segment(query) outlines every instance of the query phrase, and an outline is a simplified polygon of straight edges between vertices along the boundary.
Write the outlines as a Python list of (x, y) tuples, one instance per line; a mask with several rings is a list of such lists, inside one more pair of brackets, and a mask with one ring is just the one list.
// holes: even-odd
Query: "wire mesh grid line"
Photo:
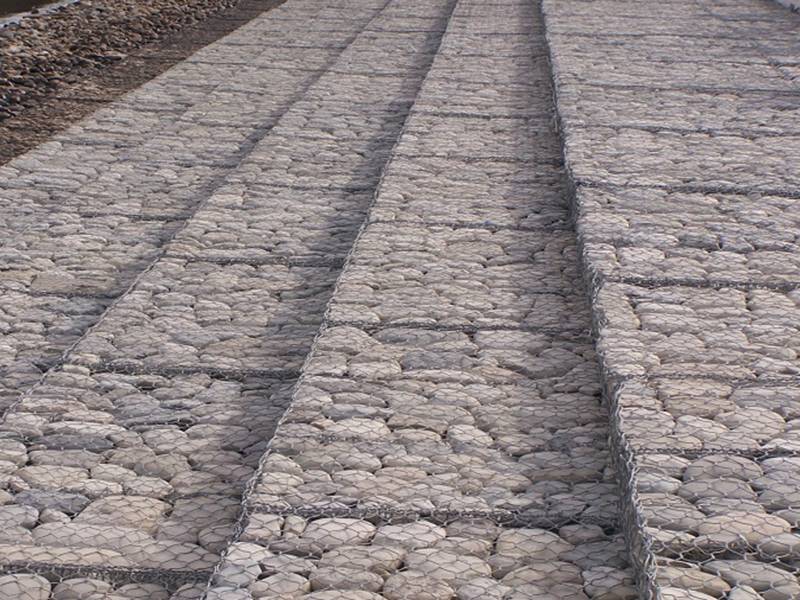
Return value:
[[(795, 497), (797, 492), (794, 435), (796, 372), (794, 365), (794, 278), (766, 269), (759, 273), (756, 251), (792, 234), (790, 220), (762, 221), (760, 226), (771, 228), (762, 237), (707, 205), (696, 209), (699, 231), (706, 225), (706, 238), (668, 239), (676, 230), (650, 228), (651, 235), (665, 234), (663, 239), (653, 244), (644, 241), (645, 220), (656, 221), (643, 204), (629, 202), (636, 190), (664, 190), (659, 199), (695, 193), (697, 199), (739, 194), (744, 223), (749, 202), (754, 207), (763, 193), (790, 201), (797, 194), (786, 178), (775, 177), (756, 194), (746, 177), (731, 178), (728, 185), (705, 183), (701, 172), (692, 173), (675, 183), (661, 183), (670, 179), (668, 150), (664, 150), (663, 173), (650, 166), (653, 177), (632, 177), (623, 184), (613, 180), (614, 168), (603, 165), (612, 176), (612, 183), (587, 175), (587, 165), (575, 139), (599, 125), (590, 119), (573, 127), (575, 92), (585, 82), (575, 79), (575, 65), (581, 61), (562, 31), (551, 26), (569, 19), (584, 37), (600, 39), (603, 20), (615, 21), (609, 12), (598, 22), (586, 19), (592, 11), (607, 10), (614, 4), (560, 6), (546, 1), (545, 16), (561, 131), (567, 140), (565, 154), (584, 276), (590, 292), (595, 332), (612, 419), (612, 447), (623, 492), (621, 519), (642, 598), (667, 599), (750, 598), (790, 599), (800, 594), (797, 579)], [(706, 277), (646, 273), (667, 268), (665, 245), (681, 249), (674, 255), (689, 257), (688, 246), (711, 243), (714, 234), (727, 241), (726, 234), (751, 245), (749, 249), (733, 244), (729, 255), (752, 261), (740, 273), (732, 261), (718, 264)], [(714, 6), (714, 20), (704, 4), (681, 3), (662, 7), (676, 22), (699, 19), (694, 29), (719, 27), (719, 14), (743, 14), (748, 8), (734, 5)], [(616, 218), (642, 230), (619, 243), (601, 246), (602, 218)], [(755, 43), (769, 36), (757, 18), (725, 19), (726, 32), (752, 27)], [(629, 6), (651, 32), (632, 37), (646, 39), (676, 25)], [(752, 79), (782, 85), (755, 62), (746, 66)], [(660, 86), (673, 102), (689, 102), (685, 87)], [(621, 201), (603, 206), (591, 192), (601, 189)], [(687, 204), (677, 203), (671, 214), (665, 205), (655, 211), (667, 221)], [(698, 262), (683, 266), (683, 273), (704, 270)], [(693, 89), (697, 93), (722, 94), (721, 88)], [(775, 35), (781, 35), (783, 22), (772, 19)], [(658, 136), (664, 129), (656, 126), (642, 132)], [(792, 95), (797, 92), (783, 87), (776, 94)], [(758, 7), (776, 15), (781, 9)]]

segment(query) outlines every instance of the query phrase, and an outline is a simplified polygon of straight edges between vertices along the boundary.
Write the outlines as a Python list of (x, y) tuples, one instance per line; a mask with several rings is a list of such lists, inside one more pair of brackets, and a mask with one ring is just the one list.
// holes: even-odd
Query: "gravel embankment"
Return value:
[(17, 24), (4, 28), (0, 45), (0, 115), (9, 116), (16, 113), (32, 99), (55, 87), (62, 81), (71, 81), (70, 73), (77, 68), (116, 61), (124, 57), (126, 53), (168, 32), (193, 23), (226, 7), (235, 4), (235, 0), (100, 0), (69, 5), (57, 12), (23, 20)]
[(30, 16), (0, 29), (0, 137), (4, 142), (0, 151), (0, 164), (25, 151), (109, 101), (140, 85), (209, 43), (225, 35), (262, 12), (280, 4), (283, 0), (98, 0), (78, 2), (50, 12)]

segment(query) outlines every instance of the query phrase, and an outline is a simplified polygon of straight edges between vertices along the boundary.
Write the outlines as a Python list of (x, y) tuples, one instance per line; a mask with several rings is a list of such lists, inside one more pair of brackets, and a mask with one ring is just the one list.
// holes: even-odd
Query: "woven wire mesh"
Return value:
[[(635, 596), (617, 514), (617, 487), (609, 454), (618, 453), (625, 484), (633, 478), (628, 449), (614, 435), (610, 446), (591, 341), (585, 336), (587, 310), (578, 288), (571, 234), (565, 234), (559, 182), (557, 154), (558, 140), (527, 117), (532, 112), (527, 89), (510, 103), (526, 117), (521, 129), (536, 133), (536, 143), (517, 144), (517, 127), (500, 118), (484, 129), (497, 137), (472, 136), (471, 146), (451, 142), (479, 125), (462, 114), (459, 122), (417, 111), (404, 147), (355, 154), (368, 156), (367, 176), (359, 166), (354, 178), (289, 168), (287, 189), (333, 183), (371, 190), (377, 167), (384, 161), (420, 172), (470, 165), (475, 184), (493, 191), (501, 178), (512, 193), (533, 197), (546, 188), (540, 207), (502, 211), (500, 225), (476, 198), (459, 204), (473, 216), (447, 209), (439, 220), (393, 236), (373, 218), (364, 221), (361, 255), (392, 254), (383, 241), (407, 246), (426, 228), (432, 250), (423, 260), (439, 263), (440, 276), (473, 283), (472, 296), (445, 289), (416, 308), (393, 304), (424, 279), (413, 273), (414, 257), (390, 266), (350, 256), (299, 385), (292, 387), (327, 300), (326, 291), (317, 299), (286, 308), (291, 318), (316, 315), (302, 330), (272, 338), (274, 347), (302, 337), (301, 349), (290, 348), (291, 368), (258, 370), (274, 355), (259, 345), (249, 357), (235, 344), (190, 365), (191, 351), (205, 343), (213, 327), (194, 327), (197, 341), (180, 334), (155, 339), (150, 319), (182, 309), (175, 299), (181, 272), (277, 272), (266, 265), (295, 266), (291, 261), (263, 260), (267, 246), (231, 262), (232, 251), (212, 252), (206, 264), (181, 265), (205, 255), (203, 223), (197, 218), (178, 239), (178, 252), (151, 272), (165, 275), (153, 293), (166, 293), (161, 306), (147, 307), (150, 290), (130, 294), (116, 306), (118, 321), (107, 317), (71, 362), (52, 372), (7, 415), (0, 449), (9, 464), (0, 514), (10, 526), (3, 552), (11, 573), (0, 578), (0, 598), (193, 598), (199, 595), (224, 600), (305, 596), (312, 600), (563, 599), (632, 600)], [(532, 5), (460, 2), (451, 22), (471, 40), (502, 24), (511, 49), (531, 50), (516, 38), (538, 30)], [(484, 67), (442, 78), (455, 67), (444, 58), (439, 84), (429, 84), (421, 98), (473, 88)], [(244, 185), (264, 176), (260, 166), (279, 162), (280, 152), (269, 145), (233, 182)], [(383, 289), (366, 303), (377, 318), (364, 322), (359, 287), (379, 270), (387, 271)], [(439, 25), (417, 12), (392, 35)], [(335, 154), (328, 168), (338, 173), (348, 161)], [(269, 446), (273, 426), (292, 396), (292, 402)], [(318, 23), (322, 31), (344, 27), (334, 18)], [(461, 253), (459, 262), (436, 254), (448, 248)], [(148, 326), (129, 335), (132, 315)], [(406, 208), (401, 204), (383, 203), (383, 215)], [(292, 297), (296, 287), (280, 285), (277, 296)], [(170, 349), (141, 358), (142, 339), (149, 350)], [(531, 185), (531, 163), (543, 168)], [(538, 286), (536, 304), (523, 292)], [(200, 584), (214, 567), (210, 589)], [(248, 243), (270, 230), (256, 228)], [(348, 220), (343, 244), (355, 231)], [(476, 281), (492, 291), (479, 296)], [(450, 48), (465, 46), (453, 35)], [(376, 20), (372, 34), (388, 25)], [(384, 172), (381, 189), (392, 189)], [(129, 358), (119, 351), (129, 341)], [(423, 200), (414, 206), (425, 217)], [(203, 74), (202, 64), (187, 70)], [(435, 129), (437, 139), (421, 135)]]
[[(607, 417), (600, 404), (600, 387), (590, 341), (584, 336), (585, 304), (570, 312), (563, 300), (574, 290), (559, 269), (570, 262), (568, 254), (541, 262), (550, 268), (537, 278), (530, 269), (531, 288), (554, 290), (549, 328), (536, 323), (521, 328), (518, 315), (531, 311), (523, 302), (492, 322), (459, 298), (430, 295), (419, 306), (402, 308), (403, 286), (416, 287), (414, 265), (380, 265), (373, 259), (395, 254), (381, 246), (399, 244), (398, 261), (413, 239), (431, 238), (430, 255), (416, 260), (439, 265), (443, 279), (462, 269), (480, 278), (484, 248), (499, 248), (518, 259), (498, 258), (499, 274), (505, 261), (523, 271), (536, 251), (504, 231), (493, 237), (475, 223), (471, 234), (446, 228), (460, 226), (456, 220), (395, 231), (368, 217), (335, 289), (326, 320), (305, 363), (291, 402), (249, 487), (237, 533), (215, 573), (208, 598), (248, 598), (280, 593), (318, 599), (559, 598), (636, 598), (616, 517), (616, 484), (608, 462)], [(428, 166), (433, 162), (400, 150), (394, 164)], [(461, 261), (438, 255), (449, 239), (465, 253)], [(512, 281), (500, 285), (512, 299), (522, 284)], [(387, 206), (379, 193), (371, 211)], [(381, 189), (392, 189), (391, 167)]]
[[(603, 181), (599, 186), (585, 185), (587, 163), (579, 152), (592, 135), (577, 138), (575, 92), (583, 88), (573, 80), (577, 52), (563, 31), (565, 27), (603, 28), (629, 25), (608, 14), (599, 21), (575, 18), (579, 12), (610, 8), (582, 4), (571, 7), (546, 2), (546, 22), (557, 25), (549, 39), (561, 129), (579, 151), (565, 156), (575, 188), (571, 194), (584, 270), (590, 289), (601, 365), (611, 407), (611, 450), (623, 493), (620, 515), (641, 598), (669, 600), (786, 600), (799, 597), (798, 568), (796, 408), (797, 286), (793, 278), (791, 198), (738, 194), (734, 185), (704, 185), (627, 187), (622, 181)], [(709, 10), (748, 11), (747, 6), (684, 3), (674, 9), (694, 13), (705, 32), (722, 24), (707, 20)], [(750, 115), (741, 101), (733, 104), (742, 125)], [(629, 57), (615, 68), (622, 74), (635, 73)], [(663, 102), (671, 110), (690, 112), (684, 104)], [(722, 120), (724, 111), (710, 110), (704, 116)], [(669, 29), (670, 23), (635, 21)], [(619, 52), (621, 57), (638, 47), (633, 43)], [(657, 151), (670, 157), (666, 142)], [(723, 68), (705, 75), (719, 78)], [(663, 90), (652, 93), (666, 101)], [(645, 171), (662, 175), (655, 166)], [(608, 65), (621, 58), (610, 55)], [(732, 18), (730, 26), (745, 23)]]
[(796, 326), (789, 316), (794, 310), (793, 293), (781, 290), (718, 288), (709, 289), (675, 285), (668, 281), (652, 288), (605, 282), (598, 287), (594, 299), (600, 315), (600, 346), (607, 379), (617, 382), (614, 392), (616, 438), (625, 440), (635, 465), (627, 494), (632, 532), (645, 542), (646, 560), (641, 565), (656, 593), (665, 598), (727, 597), (789, 599), (799, 595), (795, 513), (798, 491), (795, 432), (796, 386), (791, 370), (780, 373), (795, 345)]
[(93, 373), (82, 367), (69, 365), (51, 373), (9, 412), (0, 430), (0, 458), (4, 466), (0, 519), (5, 526), (0, 534), (0, 598), (199, 598), (231, 534), (240, 510), (240, 494), (286, 406), (292, 382), (249, 377), (238, 381), (216, 379), (205, 374), (176, 375)]
[(623, 571), (626, 564), (625, 550), (618, 536), (606, 534), (602, 528), (594, 525), (566, 525), (552, 532), (541, 528), (505, 528), (488, 518), (460, 516), (437, 519), (423, 519), (418, 515), (365, 514), (361, 517), (325, 516), (325, 510), (316, 510), (313, 517), (252, 512), (240, 540), (231, 547), (216, 576), (213, 593), (245, 589), (255, 597), (263, 591), (304, 594), (312, 591), (313, 598), (386, 598), (390, 600), (429, 598), (542, 598), (549, 597), (570, 598), (607, 597), (614, 590), (622, 597), (632, 598), (629, 576)]
[[(99, 570), (82, 576), (58, 575), (50, 568), (40, 568), (35, 564), (28, 567), (36, 570), (26, 572), (22, 566), (18, 572), (0, 575), (0, 598), (26, 600), (156, 600), (196, 600), (201, 598), (204, 587), (199, 584), (168, 584), (169, 578), (163, 578), (161, 583), (121, 583), (115, 582), (114, 572)], [(129, 582), (131, 575), (125, 575)]]
[(798, 501), (800, 497), (800, 462), (793, 446), (793, 386), (785, 383), (750, 383), (739, 386), (721, 385), (728, 393), (714, 394), (721, 384), (702, 380), (693, 388), (689, 379), (682, 382), (683, 394), (677, 395), (676, 381), (668, 380), (653, 388), (635, 383), (622, 384), (618, 393), (621, 427), (629, 433), (637, 469), (635, 494), (638, 498), (637, 523), (655, 558), (653, 573), (664, 597), (681, 597), (688, 589), (696, 598), (713, 597), (789, 599), (798, 597)]
[[(642, 598), (695, 599), (785, 599), (798, 597), (795, 506), (796, 315), (794, 193), (786, 193), (786, 176), (772, 179), (773, 197), (764, 181), (784, 167), (776, 162), (755, 180), (739, 164), (723, 178), (724, 165), (691, 170), (718, 151), (713, 142), (695, 152), (688, 134), (698, 120), (712, 130), (757, 129), (765, 121), (764, 104), (735, 97), (723, 107), (715, 94), (713, 104), (697, 111), (700, 95), (688, 94), (680, 79), (722, 88), (731, 72), (719, 66), (718, 57), (735, 55), (770, 61), (772, 38), (788, 21), (766, 5), (693, 2), (662, 4), (544, 2), (551, 62), (570, 179), (579, 187), (571, 194), (584, 270), (590, 287), (601, 364), (611, 406), (611, 448), (623, 494), (620, 514)], [(771, 66), (742, 71), (742, 79), (761, 77), (787, 87)], [(738, 40), (726, 46), (707, 45), (714, 57), (700, 58), (711, 31)], [(659, 47), (648, 34), (675, 34), (676, 47)], [(749, 164), (767, 162), (768, 149), (753, 148)], [(748, 20), (774, 17), (776, 27), (760, 29)], [(632, 35), (622, 43), (610, 42), (609, 31)], [(599, 122), (615, 122), (626, 130), (604, 130)], [(761, 188), (764, 194), (741, 192)]]
[(797, 457), (763, 455), (757, 458), (738, 455), (713, 454), (690, 459), (673, 455), (645, 454), (640, 459), (640, 494), (643, 504), (644, 525), (653, 540), (653, 548), (659, 559), (656, 575), (661, 586), (684, 588), (715, 597), (725, 594), (743, 595), (746, 590), (756, 598), (796, 598), (800, 592), (797, 557), (799, 536), (795, 533), (797, 526)]

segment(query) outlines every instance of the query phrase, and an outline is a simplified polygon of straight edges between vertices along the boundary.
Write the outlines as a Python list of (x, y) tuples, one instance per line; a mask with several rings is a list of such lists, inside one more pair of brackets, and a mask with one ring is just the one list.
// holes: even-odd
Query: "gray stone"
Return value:
[(302, 539), (324, 550), (328, 550), (338, 547), (367, 542), (372, 538), (375, 532), (375, 526), (366, 521), (356, 519), (340, 518), (323, 518), (309, 522), (302, 534)]
[(375, 534), (373, 543), (377, 545), (398, 546), (410, 550), (414, 550), (433, 546), (447, 535), (443, 527), (423, 521), (403, 524), (393, 525), (385, 525), (378, 528)]
[(91, 502), (87, 497), (80, 494), (68, 493), (53, 491), (31, 490), (27, 490), (21, 492), (15, 496), (15, 501), (20, 504), (31, 506), (41, 511), (49, 509), (56, 510), (71, 515), (77, 514), (81, 511)]
[(383, 587), (384, 581), (380, 575), (354, 567), (324, 567), (314, 570), (311, 574), (310, 581), (312, 590), (325, 590), (329, 589), (340, 590), (363, 590), (377, 592)]
[(6, 598), (10, 600), (13, 598), (18, 598), (28, 600), (49, 600), (52, 585), (44, 578), (37, 575), (15, 574), (0, 576), (0, 598)]
[(137, 528), (149, 533), (154, 533), (159, 522), (171, 508), (168, 504), (158, 500), (140, 497), (111, 496), (93, 502), (88, 506), (76, 517), (75, 521), (101, 525), (109, 524), (122, 527), (130, 527)]
[(254, 598), (289, 597), (294, 597), (302, 595), (310, 591), (311, 586), (308, 580), (303, 576), (293, 573), (278, 573), (262, 579), (250, 585), (249, 589)]
[(0, 507), (0, 527), (6, 528), (11, 527), (24, 527), (30, 529), (35, 525), (39, 517), (39, 511), (31, 506), (21, 505), (6, 505)]
[(436, 548), (426, 548), (412, 551), (406, 556), (405, 565), (412, 571), (418, 572), (435, 579), (448, 582), (456, 587), (478, 577), (488, 577), (492, 575), (492, 570), (488, 563), (478, 557), (458, 554), (444, 550), (440, 550)]
[(87, 597), (105, 595), (112, 591), (112, 586), (108, 583), (97, 579), (81, 578), (63, 580), (53, 588), (52, 595), (53, 600), (82, 600)]
[(430, 576), (423, 572), (409, 570), (390, 576), (386, 581), (382, 592), (383, 596), (389, 600), (404, 600), (410, 596), (421, 600), (451, 600), (455, 593), (452, 587), (444, 581)]

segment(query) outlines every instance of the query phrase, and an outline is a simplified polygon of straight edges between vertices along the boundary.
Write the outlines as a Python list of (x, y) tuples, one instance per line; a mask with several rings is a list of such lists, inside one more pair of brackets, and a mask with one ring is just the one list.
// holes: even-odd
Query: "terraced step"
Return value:
[[(459, 0), (434, 60), (383, 175), (369, 213), (336, 284), (321, 327), (280, 424), (248, 488), (240, 527), (217, 570), (207, 598), (271, 598), (282, 593), (317, 599), (624, 598), (635, 597), (617, 517), (618, 496), (607, 448), (608, 420), (600, 398), (601, 385), (589, 332), (590, 315), (579, 273), (560, 162), (558, 138), (552, 128), (552, 104), (539, 17), (533, 5), (514, 2), (490, 4)], [(492, 91), (491, 100), (470, 94), (473, 86)]]
[[(0, 207), (4, 215), (4, 234), (0, 249), (4, 265), (0, 282), (3, 291), (0, 309), (5, 336), (0, 358), (0, 407), (6, 408), (47, 370), (100, 316), (161, 254), (166, 243), (179, 231), (285, 113), (339, 56), (342, 51), (384, 3), (379, 1), (344, 6), (298, 1), (290, 7), (279, 7), (196, 54), (150, 82), (41, 145), (0, 168)], [(300, 36), (300, 31), (313, 33), (316, 44), (309, 48), (285, 47)], [(247, 43), (248, 68), (235, 64)]]
[[(172, 598), (198, 598), (239, 513), (241, 494), (287, 402), (292, 383), (316, 333), (335, 279), (364, 215), (382, 169), (441, 37), (452, 4), (443, 1), (423, 7), (427, 26), (407, 31), (405, 12), (389, 2), (369, 20), (325, 20), (320, 31), (352, 32), (354, 25), (363, 27), (324, 72), (318, 72), (300, 97), (283, 112), (242, 160), (198, 207), (133, 284), (5, 416), (3, 445), (10, 459), (3, 507), (14, 526), (0, 568), (15, 575), (0, 581), (0, 598), (10, 589), (24, 598), (21, 586), (29, 586), (34, 598), (49, 593), (41, 578), (91, 577), (90, 585), (159, 584)], [(316, 230), (302, 223), (310, 208), (303, 197), (329, 209), (314, 211), (319, 221)], [(280, 26), (258, 22), (245, 28), (255, 37)], [(280, 231), (286, 242), (270, 245), (270, 231)], [(364, 15), (374, 12), (366, 2), (360, 9)]]
[(588, 281), (605, 386), (612, 403), (612, 450), (624, 491), (622, 516), (641, 597), (669, 600), (750, 599), (786, 600), (800, 597), (797, 503), (799, 490), (796, 434), (798, 361), (796, 225), (797, 179), (797, 16), (773, 3), (546, 2), (544, 6), (567, 165), (571, 178), (583, 268)]

